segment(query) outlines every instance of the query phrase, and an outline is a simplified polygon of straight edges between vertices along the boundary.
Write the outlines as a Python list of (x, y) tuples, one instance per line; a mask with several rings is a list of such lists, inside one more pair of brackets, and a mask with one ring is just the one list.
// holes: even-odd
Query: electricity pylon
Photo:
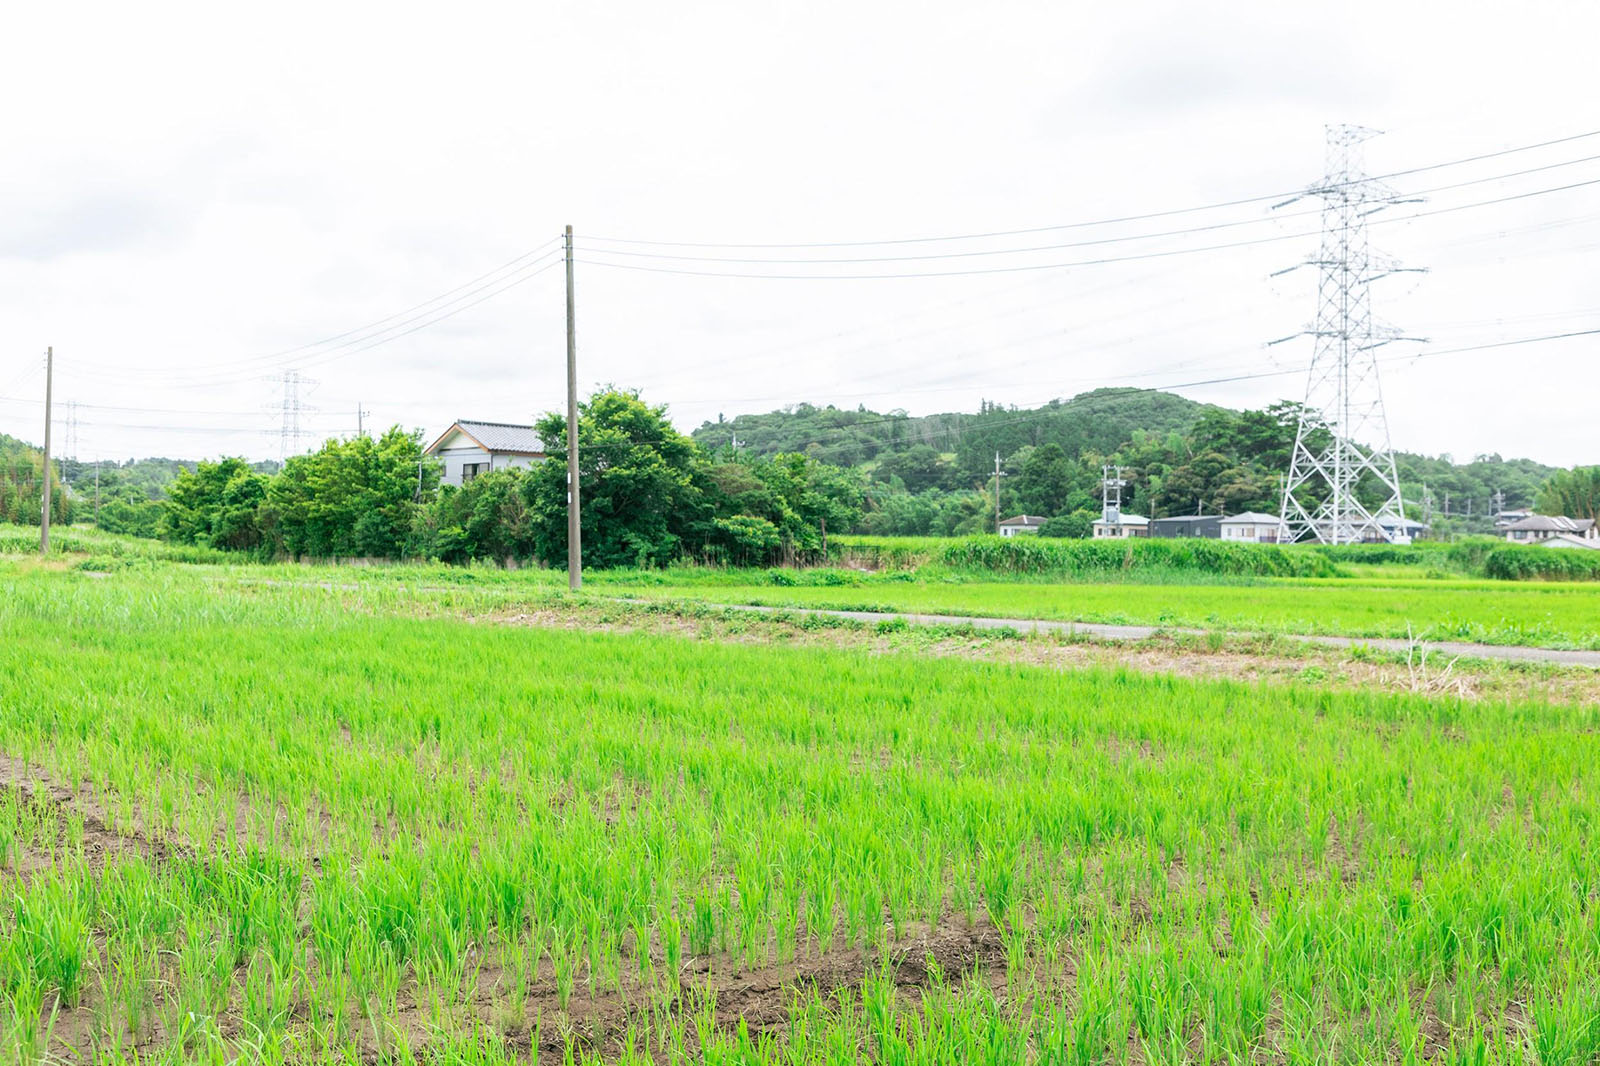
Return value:
[[(1362, 172), (1358, 146), (1379, 132), (1355, 126), (1339, 125), (1327, 127), (1327, 173), (1321, 182), (1275, 208), (1309, 196), (1322, 199), (1322, 241), (1319, 253), (1305, 264), (1319, 269), (1317, 316), (1311, 329), (1270, 343), (1276, 344), (1309, 334), (1315, 342), (1287, 478), (1283, 486), (1279, 542), (1312, 539), (1325, 543), (1407, 540), (1402, 500), (1378, 374), (1377, 349), (1396, 340), (1419, 340), (1377, 323), (1371, 311), (1370, 284), (1379, 278), (1407, 270), (1369, 250), (1366, 218), (1394, 204), (1411, 202)], [(1372, 508), (1363, 503), (1357, 486), (1364, 486), (1367, 498), (1382, 501)]]

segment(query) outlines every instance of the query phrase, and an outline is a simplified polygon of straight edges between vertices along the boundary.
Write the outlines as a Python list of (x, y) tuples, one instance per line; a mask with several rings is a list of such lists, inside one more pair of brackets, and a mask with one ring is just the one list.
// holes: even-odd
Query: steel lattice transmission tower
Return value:
[[(1319, 253), (1304, 265), (1315, 265), (1319, 272), (1316, 318), (1312, 328), (1272, 344), (1308, 335), (1314, 338), (1314, 350), (1288, 474), (1283, 486), (1279, 541), (1312, 539), (1325, 543), (1409, 540), (1404, 524), (1403, 504), (1378, 375), (1377, 349), (1401, 338), (1396, 330), (1376, 322), (1371, 309), (1370, 284), (1379, 278), (1405, 269), (1369, 250), (1366, 218), (1392, 204), (1409, 202), (1362, 172), (1359, 145), (1379, 132), (1355, 126), (1339, 125), (1327, 127), (1327, 170), (1324, 179), (1301, 195), (1322, 200), (1322, 239)], [(1381, 500), (1375, 507), (1364, 505), (1356, 489), (1364, 484), (1369, 498)]]
[(311, 435), (310, 430), (302, 427), (301, 416), (316, 410), (301, 399), (301, 387), (314, 386), (317, 382), (302, 375), (298, 370), (284, 371), (280, 378), (281, 391), (280, 461), (285, 461), (290, 455), (299, 453), (301, 441)]

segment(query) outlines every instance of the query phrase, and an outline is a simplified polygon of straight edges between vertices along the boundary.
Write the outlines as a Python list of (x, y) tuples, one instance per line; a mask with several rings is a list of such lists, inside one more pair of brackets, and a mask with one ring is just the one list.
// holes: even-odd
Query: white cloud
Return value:
[[(39, 5), (13, 15), (0, 59), (0, 385), (53, 343), (61, 363), (61, 398), (79, 400), (83, 453), (275, 453), (273, 359), (242, 363), (393, 315), (492, 269), (576, 224), (582, 243), (603, 236), (747, 242), (863, 240), (1038, 227), (1301, 188), (1320, 172), (1322, 123), (1352, 120), (1389, 131), (1368, 146), (1371, 170), (1387, 172), (1583, 131), (1594, 125), (1589, 55), (1600, 18), (1589, 5), (1550, 2), (1507, 9), (1469, 5), (1039, 4), (377, 5)], [(643, 385), (684, 423), (799, 400), (927, 411), (975, 407), (980, 398), (1024, 404), (1105, 384), (1165, 384), (1296, 364), (1307, 352), (1260, 346), (1303, 325), (1313, 310), (1302, 281), (1266, 276), (1314, 249), (1315, 218), (1260, 222), (1207, 235), (1039, 253), (1032, 261), (1095, 258), (1276, 235), (1284, 240), (1232, 250), (1029, 274), (863, 281), (758, 281), (579, 268), (579, 330), (584, 381)], [(1600, 185), (1375, 228), (1374, 243), (1433, 272), (1380, 293), (1381, 314), (1445, 348), (1597, 324)], [(373, 349), (310, 362), (319, 432), (353, 430), (358, 401), (385, 420), (435, 428), (457, 416), (523, 418), (561, 403), (563, 336), (559, 269), (429, 328)], [(1494, 451), (1565, 463), (1596, 460), (1588, 406), (1600, 380), (1588, 341), (1384, 364), (1396, 444), (1463, 455)], [(1600, 138), (1397, 181), (1408, 190), (1600, 154)], [(1431, 210), (1600, 176), (1593, 162), (1435, 195)], [(1288, 376), (1193, 390), (1195, 397), (1243, 406), (1295, 395)], [(40, 412), (32, 395), (0, 400), (0, 430), (36, 439)], [(1016, 260), (996, 258), (861, 266), (861, 272), (910, 272)], [(1157, 229), (1260, 217), (1256, 207), (1154, 222)], [(1042, 245), (1138, 231), (1127, 226), (1030, 236)]]

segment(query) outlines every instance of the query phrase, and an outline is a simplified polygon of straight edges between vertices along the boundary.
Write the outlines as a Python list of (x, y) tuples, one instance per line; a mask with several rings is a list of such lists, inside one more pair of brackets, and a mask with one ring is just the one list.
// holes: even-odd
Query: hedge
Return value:
[(1485, 575), (1491, 578), (1510, 580), (1543, 580), (1600, 581), (1600, 550), (1587, 550), (1580, 548), (1552, 548), (1527, 545), (1507, 545), (1489, 553), (1484, 565)]
[(1319, 553), (1270, 545), (1229, 543), (1202, 538), (1073, 540), (1021, 537), (975, 536), (956, 541), (944, 549), (939, 561), (952, 568), (1012, 574), (1046, 574), (1083, 575), (1147, 569), (1162, 569), (1230, 575), (1304, 577), (1331, 577), (1339, 574), (1331, 560)]

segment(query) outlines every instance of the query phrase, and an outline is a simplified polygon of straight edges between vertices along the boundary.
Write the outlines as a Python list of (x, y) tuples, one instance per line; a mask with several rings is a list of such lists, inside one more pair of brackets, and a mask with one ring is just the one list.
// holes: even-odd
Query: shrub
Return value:
[(1338, 575), (1332, 561), (1318, 553), (1271, 545), (1235, 544), (1201, 538), (1072, 540), (1029, 537), (1005, 538), (991, 535), (971, 537), (949, 544), (939, 560), (952, 568), (1011, 574), (1049, 574), (1082, 575), (1155, 568), (1227, 575), (1316, 577)]
[(1485, 575), (1491, 578), (1509, 580), (1551, 580), (1600, 581), (1600, 551), (1588, 551), (1578, 548), (1557, 548), (1517, 545), (1505, 545), (1489, 553), (1484, 564)]
[(1081, 509), (1068, 514), (1049, 518), (1040, 526), (1039, 535), (1043, 537), (1077, 539), (1088, 539), (1092, 533), (1094, 518), (1093, 512)]

